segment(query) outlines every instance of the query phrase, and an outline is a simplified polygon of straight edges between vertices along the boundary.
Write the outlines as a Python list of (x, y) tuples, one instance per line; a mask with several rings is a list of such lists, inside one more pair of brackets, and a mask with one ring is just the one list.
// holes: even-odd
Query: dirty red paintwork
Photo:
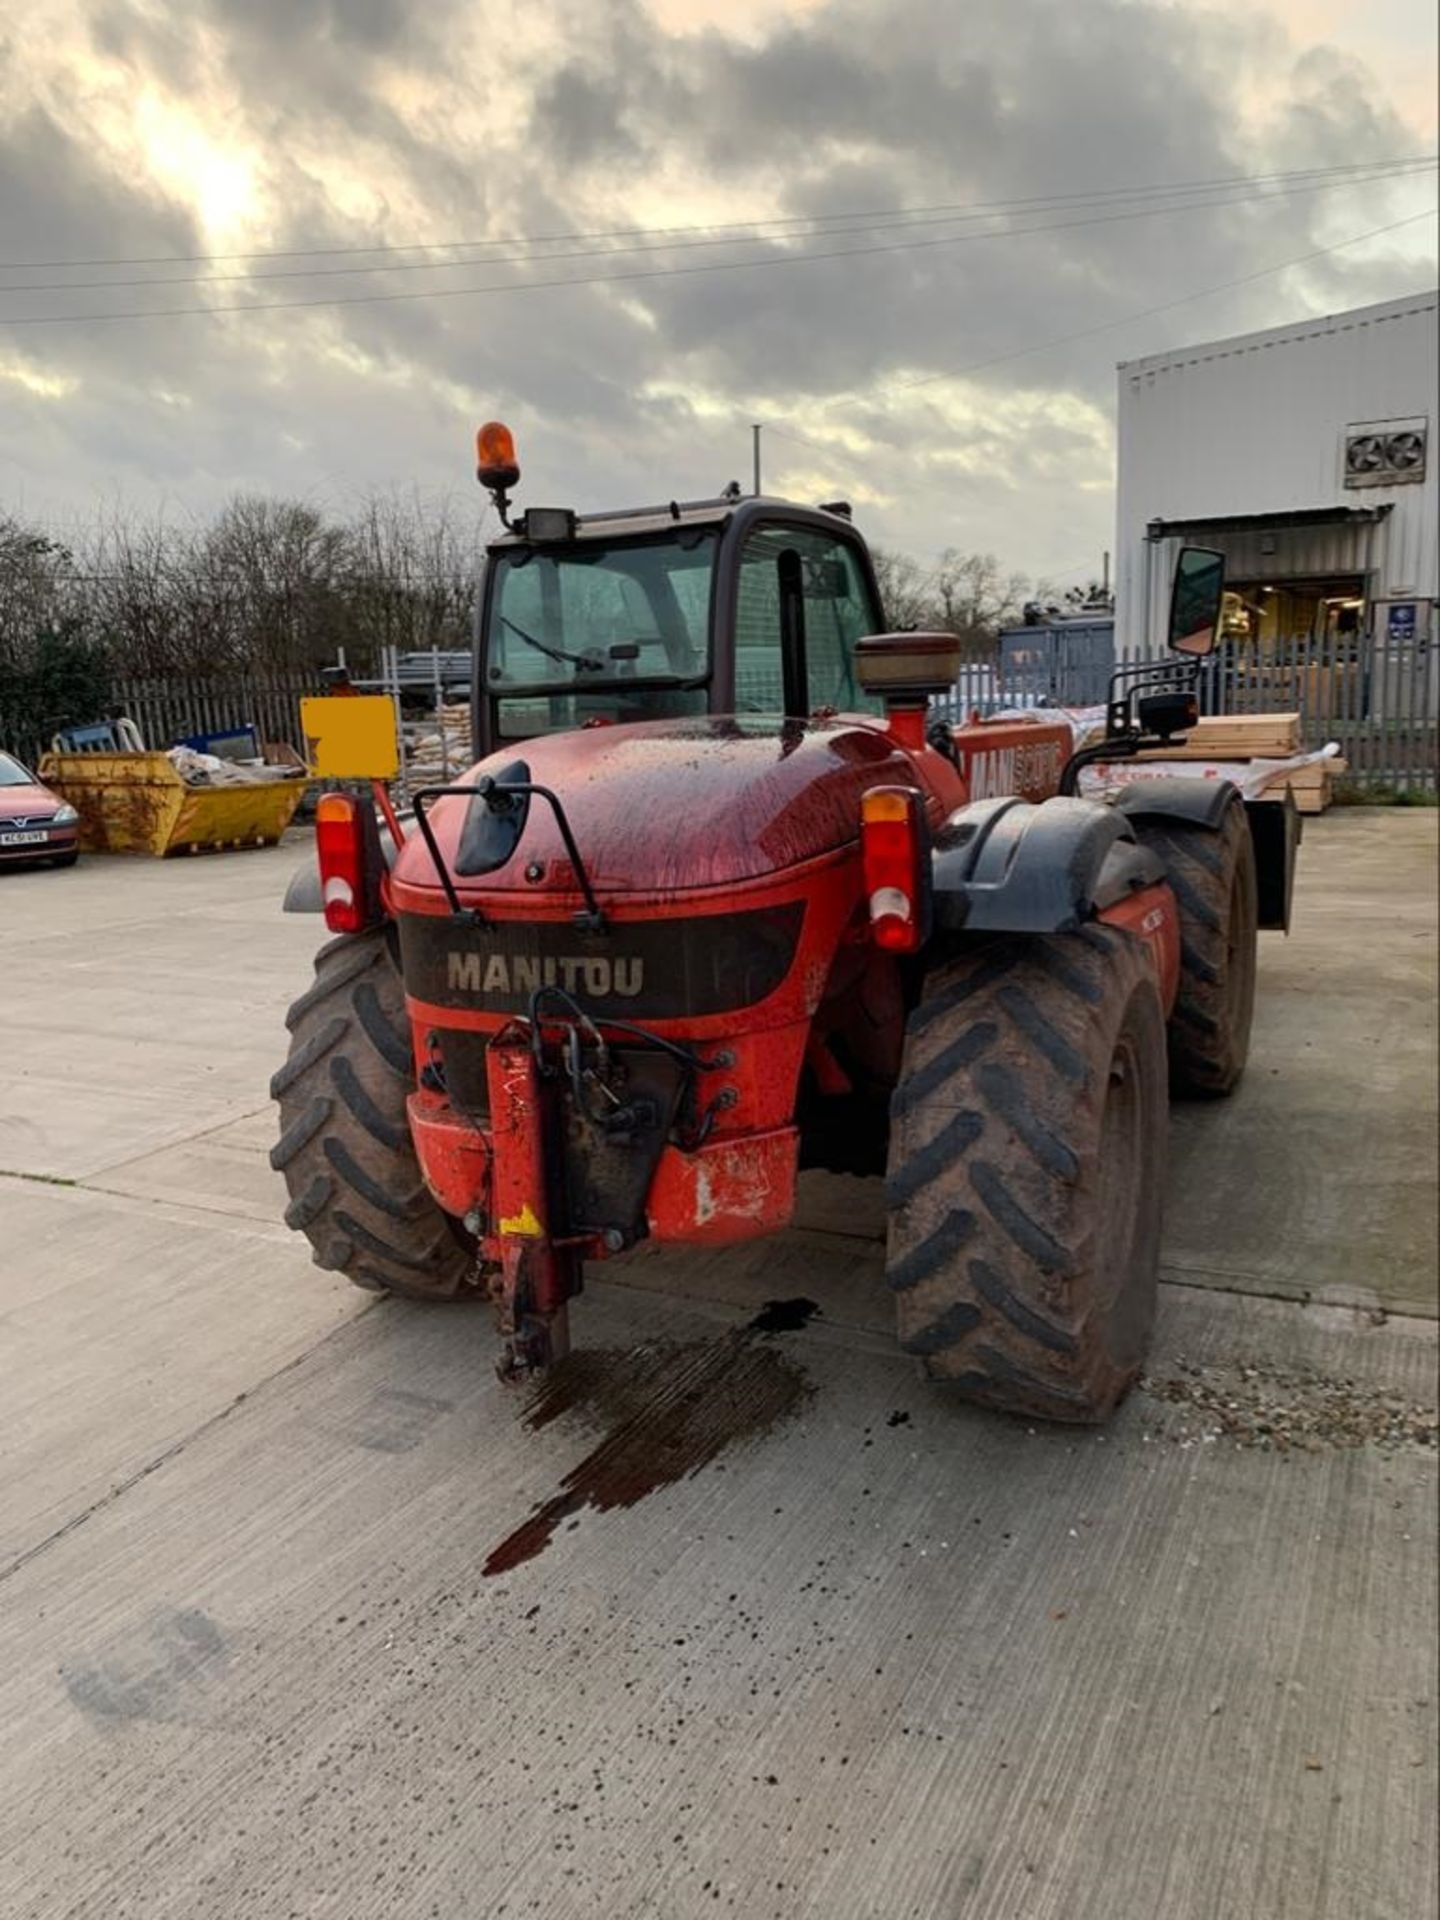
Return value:
[(1168, 885), (1160, 883), (1139, 891), (1097, 915), (1104, 923), (1118, 927), (1145, 940), (1150, 950), (1164, 1007), (1168, 1016), (1178, 993), (1181, 965), (1179, 926), (1173, 894)]
[[(783, 871), (857, 841), (860, 795), (873, 785), (916, 784), (927, 794), (935, 821), (991, 786), (1002, 770), (1013, 769), (1025, 784), (998, 789), (1038, 800), (1055, 791), (1071, 738), (1067, 723), (1031, 721), (978, 722), (952, 731), (966, 774), (929, 746), (909, 750), (877, 719), (842, 717), (803, 724), (764, 720), (703, 718), (585, 729), (545, 736), (492, 754), (455, 784), (468, 784), (523, 757), (533, 781), (560, 794), (572, 819), (584, 822), (582, 853), (597, 894), (623, 894), (628, 902), (665, 901), (709, 887), (731, 887)], [(501, 892), (516, 900), (514, 917), (530, 917), (550, 903), (569, 911), (581, 901), (550, 809), (534, 802), (520, 848), (508, 866), (466, 885), (489, 898)], [(428, 851), (418, 835), (410, 835), (391, 874), (390, 893), (396, 911), (444, 913), (447, 907)], [(468, 802), (457, 796), (433, 802), (430, 818), (442, 854), (451, 866)], [(538, 862), (546, 871), (538, 887), (524, 882), (523, 871)]]
[(1056, 792), (1062, 768), (1073, 749), (1071, 729), (1066, 721), (1036, 720), (977, 721), (954, 731), (969, 799), (974, 800), (1012, 795), (1037, 802)]
[(669, 1144), (661, 1154), (649, 1195), (647, 1222), (652, 1238), (702, 1245), (724, 1244), (774, 1231), (788, 1222), (792, 1209), (800, 1133), (792, 1126), (731, 1139), (718, 1138), (689, 1154)]
[[(790, 968), (769, 995), (738, 1012), (643, 1021), (647, 1029), (712, 1056), (723, 1047), (727, 1060), (696, 1075), (696, 1107), (711, 1111), (711, 1131), (697, 1151), (664, 1146), (650, 1188), (645, 1221), (653, 1238), (717, 1244), (772, 1232), (791, 1215), (798, 1144), (795, 1108), (803, 1063), (831, 1094), (850, 1085), (830, 1038), (844, 1035), (846, 1057), (884, 1081), (898, 1070), (903, 1000), (896, 960), (870, 943), (859, 853), (860, 796), (873, 785), (918, 787), (934, 825), (970, 798), (1001, 790), (1040, 800), (1055, 790), (1071, 741), (1067, 724), (1036, 719), (974, 724), (954, 732), (961, 768), (908, 730), (862, 716), (803, 723), (715, 719), (614, 726), (550, 735), (495, 753), (465, 780), (524, 758), (531, 780), (561, 795), (609, 926), (620, 936), (626, 925), (803, 902), (804, 920)], [(526, 1309), (552, 1314), (579, 1285), (580, 1260), (606, 1257), (602, 1244), (558, 1245), (550, 1238), (542, 1103), (528, 1044), (509, 1013), (434, 1004), (408, 996), (418, 1065), (444, 1030), (515, 1037), (487, 1049), (491, 1113), (485, 1129), (451, 1112), (442, 1094), (417, 1094), (411, 1101), (412, 1131), (426, 1180), (447, 1213), (482, 1215), (481, 1253), (501, 1271), (507, 1332), (522, 1329)], [(487, 922), (568, 922), (584, 903), (550, 808), (535, 799), (513, 857), (491, 874), (456, 878), (463, 900)], [(1149, 940), (1168, 1006), (1178, 977), (1178, 940), (1169, 888), (1153, 887), (1105, 917)], [(387, 886), (393, 912), (448, 917), (447, 903), (422, 838), (408, 836)], [(440, 799), (430, 816), (451, 872), (468, 801)]]
[[(583, 823), (581, 849), (596, 894), (667, 902), (712, 887), (731, 888), (827, 855), (856, 840), (859, 796), (871, 785), (920, 781), (947, 811), (964, 802), (955, 768), (935, 752), (903, 753), (878, 722), (842, 720), (803, 724), (709, 718), (586, 729), (546, 736), (492, 754), (457, 785), (524, 759), (532, 781), (560, 794), (573, 823)], [(508, 866), (467, 885), (466, 892), (519, 894), (518, 915), (579, 901), (555, 818), (543, 803), (534, 802), (521, 845)], [(445, 904), (428, 850), (412, 835), (392, 871), (392, 896), (400, 911), (445, 912)], [(451, 866), (468, 802), (457, 797), (435, 801), (430, 816), (437, 843)], [(546, 871), (538, 888), (524, 882), (524, 870), (538, 861)]]
[(443, 1095), (422, 1088), (411, 1094), (407, 1102), (410, 1129), (426, 1184), (443, 1210), (452, 1217), (463, 1220), (487, 1189), (491, 1155), (489, 1135), (456, 1112)]

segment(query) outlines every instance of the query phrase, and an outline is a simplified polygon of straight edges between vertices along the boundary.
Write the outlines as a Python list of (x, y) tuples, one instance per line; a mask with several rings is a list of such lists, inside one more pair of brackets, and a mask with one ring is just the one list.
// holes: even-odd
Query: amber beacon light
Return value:
[(506, 492), (518, 484), (520, 475), (513, 435), (507, 426), (497, 420), (481, 425), (476, 435), (477, 477), (482, 485), (492, 492)]

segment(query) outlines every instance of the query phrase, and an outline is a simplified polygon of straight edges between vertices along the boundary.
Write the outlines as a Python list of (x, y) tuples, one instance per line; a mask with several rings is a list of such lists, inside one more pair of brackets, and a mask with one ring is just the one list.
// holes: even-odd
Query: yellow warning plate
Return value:
[(395, 704), (390, 696), (380, 695), (339, 695), (306, 697), (301, 700), (301, 720), (305, 739), (307, 764), (316, 778), (390, 780), (397, 774), (399, 766)]

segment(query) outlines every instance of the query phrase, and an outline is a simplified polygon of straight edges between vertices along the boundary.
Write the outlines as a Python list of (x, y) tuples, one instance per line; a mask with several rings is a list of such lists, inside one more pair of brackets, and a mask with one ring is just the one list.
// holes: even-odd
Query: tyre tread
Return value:
[(280, 1134), (270, 1158), (288, 1186), (287, 1224), (309, 1237), (316, 1265), (345, 1275), (355, 1286), (421, 1300), (481, 1297), (472, 1247), (425, 1187), (409, 1130), (406, 1103), (413, 1081), (403, 986), (384, 931), (330, 941), (315, 958), (315, 980), (290, 1008), (291, 1055), (271, 1080), (280, 1111)]
[(1098, 1160), (1101, 1118), (1116, 1037), (1123, 1030), (1140, 1034), (1147, 1122), (1139, 1163), (1149, 1175), (1136, 1202), (1140, 1321), (1149, 1314), (1158, 1259), (1159, 1189), (1165, 1106), (1164, 1017), (1146, 944), (1118, 928), (1091, 923), (1077, 934), (1006, 940), (956, 956), (933, 971), (907, 1027), (905, 1060), (892, 1104), (887, 1278), (895, 1298), (900, 1346), (961, 1392), (1000, 1410), (1073, 1422), (1104, 1419), (1137, 1375), (1141, 1357), (1113, 1346), (1090, 1268), (1097, 1255)]

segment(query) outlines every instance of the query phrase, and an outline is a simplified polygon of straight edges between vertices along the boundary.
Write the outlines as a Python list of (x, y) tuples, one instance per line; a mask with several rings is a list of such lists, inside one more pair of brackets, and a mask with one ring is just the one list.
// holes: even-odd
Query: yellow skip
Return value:
[(498, 1224), (500, 1234), (505, 1236), (544, 1237), (544, 1228), (527, 1202), (517, 1215), (501, 1218)]

